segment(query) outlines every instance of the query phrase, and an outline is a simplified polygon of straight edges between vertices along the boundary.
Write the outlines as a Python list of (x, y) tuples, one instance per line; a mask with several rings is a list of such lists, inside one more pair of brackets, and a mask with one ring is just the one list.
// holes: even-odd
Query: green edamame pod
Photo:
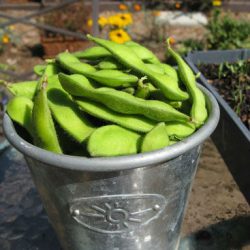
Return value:
[(165, 147), (169, 145), (169, 139), (168, 134), (165, 127), (165, 123), (159, 123), (149, 132), (146, 134), (142, 141), (141, 148), (141, 152), (147, 152), (157, 150)]
[(74, 56), (80, 59), (84, 59), (91, 60), (99, 59), (104, 57), (111, 56), (111, 53), (107, 50), (104, 48), (99, 46), (95, 46), (86, 49), (82, 51), (80, 51), (73, 53)]
[(35, 65), (33, 69), (34, 73), (39, 76), (42, 76), (44, 71), (46, 67), (46, 65)]
[(91, 123), (86, 117), (83, 112), (80, 111), (75, 103), (71, 99), (67, 92), (64, 91), (61, 86), (57, 75), (48, 78), (48, 82), (47, 95), (49, 107), (54, 118), (60, 126), (67, 134), (73, 138), (78, 142), (81, 143), (88, 138), (90, 134), (94, 131), (95, 127)]
[(29, 99), (33, 99), (34, 96), (36, 91), (37, 81), (24, 81), (26, 82), (13, 83), (9, 83), (5, 84), (9, 92), (15, 96), (21, 96), (25, 97)]
[(81, 74), (94, 72), (96, 71), (95, 67), (92, 66), (86, 63), (81, 62), (78, 58), (68, 52), (64, 52), (57, 55), (56, 59), (61, 67), (67, 70), (71, 73), (77, 73)]
[(112, 58), (110, 57), (106, 58), (105, 58), (97, 64), (97, 67), (100, 69), (104, 70), (108, 70), (121, 69), (122, 67), (122, 65), (118, 62)]
[(167, 41), (167, 47), (168, 51), (173, 58), (174, 58), (178, 65), (178, 70), (182, 81), (185, 85), (189, 92), (193, 101), (191, 111), (190, 113), (193, 121), (197, 124), (197, 128), (203, 124), (206, 119), (208, 115), (206, 107), (206, 103), (205, 98), (201, 90), (197, 87), (196, 82), (196, 78), (191, 69), (182, 58), (182, 57), (171, 48), (170, 45), (169, 38)]
[(88, 39), (94, 42), (110, 51), (115, 58), (122, 63), (127, 67), (132, 69), (137, 72), (148, 77), (152, 84), (156, 85), (163, 93), (168, 99), (173, 100), (180, 100), (180, 101), (188, 99), (188, 94), (180, 89), (176, 83), (173, 78), (153, 72), (147, 68), (141, 59), (127, 46), (110, 41), (94, 37), (90, 35), (87, 35)]
[(9, 101), (7, 105), (7, 112), (12, 120), (16, 122), (27, 130), (32, 137), (33, 134), (32, 119), (32, 115), (33, 103), (30, 99), (22, 96), (16, 96)]
[(124, 44), (129, 47), (133, 50), (136, 55), (144, 61), (149, 63), (154, 64), (160, 63), (160, 61), (154, 54), (154, 53), (147, 48), (133, 41), (129, 41)]
[(49, 77), (57, 74), (59, 70), (57, 66), (54, 61), (49, 61), (47, 64), (41, 77), (38, 81), (36, 89), (36, 93), (37, 92), (41, 89), (41, 85), (42, 85), (45, 80), (46, 82), (48, 77)]
[(146, 67), (152, 71), (159, 74), (164, 74), (165, 73), (164, 69), (160, 66), (158, 65), (160, 64), (153, 64), (145, 63)]
[(132, 95), (134, 95), (135, 91), (136, 90), (132, 87), (128, 87), (120, 90), (123, 91)]
[(87, 149), (90, 155), (94, 157), (99, 156), (117, 156), (135, 154), (137, 154), (141, 136), (136, 133), (116, 125), (108, 125), (99, 128), (94, 131), (91, 135), (88, 141)]
[(176, 69), (171, 66), (167, 64), (161, 63), (160, 65), (164, 71), (165, 74), (171, 77), (177, 82), (179, 81), (178, 76)]
[(185, 122), (166, 122), (166, 129), (169, 136), (174, 136), (176, 138), (180, 138), (178, 139), (184, 138), (194, 133), (195, 131), (195, 125), (189, 122), (183, 123)]
[(80, 109), (93, 116), (107, 121), (112, 122), (123, 127), (130, 129), (137, 132), (142, 132), (144, 133), (149, 131), (155, 126), (155, 122), (142, 116), (134, 115), (129, 115), (118, 113), (96, 102), (94, 102), (84, 98), (75, 97), (74, 100), (78, 105)]
[(134, 85), (138, 82), (138, 78), (136, 76), (129, 74), (124, 73), (118, 70), (101, 70), (91, 73), (84, 73), (85, 76), (92, 79), (101, 84), (106, 86), (115, 88), (118, 87), (129, 87)]
[(32, 121), (34, 134), (34, 141), (35, 145), (44, 149), (47, 150), (57, 153), (62, 153), (61, 147), (60, 147), (56, 132), (49, 108), (47, 100), (46, 85), (45, 81), (41, 87), (34, 99), (34, 104), (32, 114)]
[(156, 89), (156, 90), (150, 92), (150, 99), (157, 100), (159, 100), (168, 104), (175, 108), (179, 109), (182, 105), (183, 102), (177, 101), (173, 101), (166, 99), (166, 98), (162, 93), (160, 90)]
[(91, 85), (85, 77), (81, 75), (66, 75), (60, 72), (59, 76), (59, 80), (62, 86), (66, 91), (72, 95), (85, 97), (97, 102), (102, 103), (106, 106), (115, 111), (126, 114), (138, 114), (143, 115), (153, 120), (160, 121), (188, 121), (189, 117), (176, 110), (171, 106), (165, 103), (160, 101), (150, 100), (144, 100), (133, 96), (125, 92), (116, 90), (111, 88), (104, 87), (95, 89)]

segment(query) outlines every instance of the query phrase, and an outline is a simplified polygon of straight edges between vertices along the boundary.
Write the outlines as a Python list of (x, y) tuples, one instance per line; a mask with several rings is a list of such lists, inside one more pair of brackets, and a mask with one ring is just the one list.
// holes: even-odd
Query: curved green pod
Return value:
[(107, 50), (104, 48), (100, 46), (95, 46), (86, 49), (82, 51), (80, 51), (73, 53), (74, 56), (80, 59), (94, 60), (109, 56), (111, 56), (111, 53)]
[(157, 89), (155, 90), (150, 92), (150, 99), (157, 100), (159, 100), (168, 104), (177, 109), (181, 108), (183, 102), (179, 101), (173, 101), (166, 99), (166, 98), (163, 94), (159, 89)]
[(90, 155), (94, 157), (101, 156), (101, 157), (108, 156), (117, 156), (135, 154), (138, 152), (141, 137), (139, 134), (116, 125), (109, 125), (98, 128), (91, 135), (88, 141), (87, 148)]
[(122, 71), (116, 70), (100, 70), (92, 73), (84, 73), (85, 76), (92, 79), (101, 84), (106, 86), (115, 88), (118, 87), (130, 87), (136, 85), (139, 79), (134, 75), (123, 73)]
[(124, 44), (129, 47), (130, 47), (137, 56), (144, 61), (149, 63), (154, 64), (160, 63), (160, 60), (156, 57), (154, 53), (147, 48), (145, 47), (140, 44), (133, 41), (129, 41)]
[(206, 107), (206, 103), (205, 98), (201, 90), (197, 87), (196, 83), (196, 79), (194, 74), (190, 67), (187, 64), (178, 53), (177, 53), (172, 49), (170, 45), (169, 40), (167, 40), (167, 49), (170, 55), (174, 58), (178, 65), (178, 69), (180, 77), (182, 81), (185, 85), (191, 96), (192, 100), (192, 106), (190, 114), (192, 118), (193, 122), (195, 122), (197, 127), (201, 126), (205, 121), (207, 119), (208, 113)]
[(101, 69), (102, 70), (108, 70), (121, 69), (122, 67), (122, 65), (114, 59), (111, 57), (107, 57), (109, 58), (105, 58), (102, 60), (97, 64), (97, 68)]
[(134, 131), (144, 133), (149, 131), (154, 127), (156, 123), (153, 121), (142, 116), (136, 115), (132, 115), (122, 114), (114, 111), (110, 109), (99, 103), (91, 101), (85, 98), (79, 98), (75, 97), (74, 100), (76, 102), (80, 109), (93, 116), (116, 124)]
[(132, 95), (134, 95), (135, 91), (135, 88), (131, 87), (128, 87), (120, 90), (123, 91)]
[(34, 104), (32, 114), (33, 133), (34, 141), (35, 145), (44, 149), (50, 151), (61, 154), (62, 150), (59, 144), (58, 138), (56, 132), (51, 114), (48, 104), (47, 98), (46, 87), (46, 83), (44, 82), (41, 87), (41, 88), (37, 93), (34, 99)]
[(44, 71), (45, 71), (46, 65), (42, 65), (38, 64), (39, 65), (35, 65), (33, 68), (34, 73), (39, 76), (42, 76)]
[(21, 96), (25, 97), (29, 99), (33, 99), (34, 96), (36, 91), (37, 85), (37, 81), (24, 81), (26, 82), (22, 82), (10, 84), (6, 84), (6, 86), (9, 92), (11, 93), (15, 96)]
[(138, 114), (143, 115), (150, 119), (158, 121), (188, 121), (190, 117), (176, 110), (171, 106), (163, 102), (154, 100), (144, 100), (140, 98), (135, 97), (125, 92), (106, 87), (96, 89), (92, 87), (88, 80), (84, 76), (80, 75), (66, 75), (60, 72), (59, 76), (59, 80), (63, 88), (69, 93), (74, 96), (80, 96), (85, 97), (98, 102), (102, 103), (106, 106), (115, 111), (126, 114)]
[(193, 124), (189, 122), (183, 123), (185, 122), (166, 122), (166, 129), (169, 136), (172, 136), (176, 138), (181, 139), (186, 137), (194, 133), (196, 129), (194, 124)]
[(76, 73), (81, 74), (94, 72), (96, 71), (95, 67), (94, 67), (89, 64), (81, 62), (79, 59), (72, 54), (68, 52), (65, 52), (58, 54), (56, 58), (57, 61), (62, 68), (70, 72), (71, 73)]
[(130, 47), (110, 41), (94, 37), (90, 35), (87, 35), (88, 39), (94, 42), (110, 51), (115, 58), (122, 63), (127, 67), (132, 69), (137, 72), (148, 77), (152, 84), (156, 85), (163, 93), (168, 99), (173, 100), (180, 100), (180, 101), (188, 99), (189, 95), (185, 92), (180, 89), (176, 83), (173, 78), (169, 77), (166, 75), (158, 74), (148, 69), (140, 58), (132, 51)]
[(49, 107), (51, 111), (53, 117), (64, 131), (78, 142), (81, 143), (86, 140), (89, 136), (95, 129), (95, 128), (91, 123), (86, 117), (84, 113), (79, 110), (77, 106), (72, 100), (68, 93), (63, 90), (58, 79), (57, 75), (48, 78), (48, 82), (47, 93)]
[(148, 152), (160, 149), (169, 145), (169, 139), (168, 134), (166, 130), (165, 123), (159, 123), (150, 131), (146, 134), (142, 141), (141, 146), (141, 152)]
[(176, 69), (171, 66), (167, 64), (162, 63), (158, 65), (164, 70), (164, 74), (165, 74), (171, 77), (177, 82), (179, 81), (178, 76)]
[(56, 75), (59, 71), (58, 67), (55, 63), (54, 61), (49, 61), (47, 64), (41, 77), (38, 81), (36, 89), (36, 93), (37, 92), (41, 89), (41, 85), (42, 85), (44, 81), (47, 81), (47, 78), (51, 76)]
[(160, 74), (164, 74), (165, 72), (165, 70), (160, 66), (158, 65), (160, 64), (153, 64), (145, 63), (146, 67), (150, 70), (156, 73)]
[(32, 137), (33, 133), (32, 120), (32, 115), (33, 103), (29, 98), (22, 96), (17, 96), (11, 99), (10, 99), (7, 105), (7, 112), (12, 120), (16, 122), (27, 130)]

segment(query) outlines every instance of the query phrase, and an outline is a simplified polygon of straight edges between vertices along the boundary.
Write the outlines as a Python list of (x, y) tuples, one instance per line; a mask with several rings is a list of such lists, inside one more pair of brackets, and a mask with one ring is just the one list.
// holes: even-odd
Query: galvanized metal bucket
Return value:
[(219, 110), (216, 100), (207, 90), (201, 87), (207, 98), (207, 104), (209, 111), (209, 117), (205, 125), (190, 137), (174, 145), (153, 152), (121, 157), (89, 158), (55, 154), (36, 147), (27, 142), (18, 135), (10, 118), (5, 114), (3, 125), (6, 137), (15, 148), (24, 154), (37, 188), (40, 194), (51, 223), (56, 232), (63, 249), (68, 250), (137, 250), (141, 249), (146, 250), (172, 250), (177, 249), (180, 236), (180, 231), (188, 196), (196, 170), (202, 143), (213, 131), (218, 123), (219, 115)]

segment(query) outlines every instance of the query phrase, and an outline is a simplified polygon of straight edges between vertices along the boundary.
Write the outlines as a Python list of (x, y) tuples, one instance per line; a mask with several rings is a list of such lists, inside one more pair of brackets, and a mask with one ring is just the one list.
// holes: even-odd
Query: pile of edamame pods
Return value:
[(61, 154), (68, 154), (92, 157), (117, 156), (134, 154), (156, 150), (173, 144), (194, 133), (206, 120), (208, 116), (206, 106), (205, 97), (196, 84), (196, 77), (180, 55), (173, 50), (167, 40), (166, 44), (167, 52), (176, 61), (177, 69), (161, 62), (150, 50), (135, 42), (131, 41), (124, 44), (120, 44), (107, 40), (87, 35), (88, 39), (96, 45), (83, 51), (73, 53), (65, 52), (61, 53), (54, 59), (47, 60), (45, 65), (38, 65), (34, 67), (34, 71), (40, 78), (36, 81), (29, 81), (16, 84), (5, 84), (14, 97), (7, 103), (7, 112), (13, 121), (23, 127), (30, 136), (33, 144), (46, 150)]

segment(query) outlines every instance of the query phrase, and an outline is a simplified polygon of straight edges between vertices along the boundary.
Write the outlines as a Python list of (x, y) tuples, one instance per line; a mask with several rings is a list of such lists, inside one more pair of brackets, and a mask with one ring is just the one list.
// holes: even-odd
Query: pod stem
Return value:
[(41, 88), (46, 89), (48, 84), (48, 79), (47, 75), (45, 75), (42, 82), (41, 87)]
[(170, 41), (170, 37), (166, 39), (166, 44), (168, 49), (171, 48)]
[(147, 79), (147, 76), (144, 76), (140, 78), (138, 82), (138, 86), (142, 88), (144, 87), (144, 85), (143, 81)]

